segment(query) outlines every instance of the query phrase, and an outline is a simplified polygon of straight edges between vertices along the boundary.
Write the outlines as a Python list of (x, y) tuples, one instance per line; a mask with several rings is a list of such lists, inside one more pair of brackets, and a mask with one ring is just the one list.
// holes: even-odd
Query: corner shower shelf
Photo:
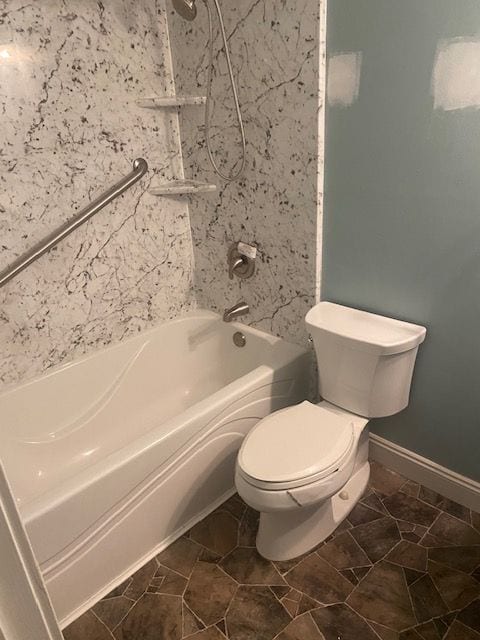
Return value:
[(217, 187), (216, 185), (193, 180), (174, 180), (153, 186), (149, 189), (149, 193), (153, 195), (162, 196), (175, 195), (192, 194), (207, 193), (216, 191)]
[(148, 97), (139, 99), (136, 102), (137, 106), (144, 108), (155, 109), (193, 105), (203, 105), (206, 101), (206, 97), (202, 96), (165, 96), (161, 97), (156, 96), (152, 97)]

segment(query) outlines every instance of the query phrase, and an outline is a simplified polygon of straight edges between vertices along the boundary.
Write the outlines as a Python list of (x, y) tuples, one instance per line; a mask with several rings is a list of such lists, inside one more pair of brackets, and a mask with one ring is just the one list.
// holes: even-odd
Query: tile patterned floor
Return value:
[(245, 506), (238, 497), (232, 498), (107, 596), (63, 632), (66, 640), (274, 640), (480, 640), (480, 516), (374, 463), (370, 484), (365, 496), (331, 538), (307, 555), (294, 561), (273, 563), (260, 558), (255, 549), (257, 514)]

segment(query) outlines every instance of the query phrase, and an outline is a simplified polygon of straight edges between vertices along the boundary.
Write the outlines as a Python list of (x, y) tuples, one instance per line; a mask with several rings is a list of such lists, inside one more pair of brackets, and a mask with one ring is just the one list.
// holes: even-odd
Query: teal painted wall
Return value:
[[(372, 422), (372, 431), (464, 475), (480, 481), (480, 110), (472, 96), (468, 108), (436, 109), (431, 84), (438, 46), (445, 40), (463, 39), (471, 44), (474, 57), (480, 37), (480, 2), (471, 0), (330, 0), (328, 10), (328, 59), (341, 52), (362, 52), (362, 62), (358, 97), (352, 105), (327, 107), (323, 289), (322, 298), (428, 326), (427, 339), (419, 353), (409, 408), (397, 416)], [(480, 93), (480, 67), (467, 58), (462, 65), (453, 65), (446, 86), (454, 103), (465, 107), (465, 93)]]

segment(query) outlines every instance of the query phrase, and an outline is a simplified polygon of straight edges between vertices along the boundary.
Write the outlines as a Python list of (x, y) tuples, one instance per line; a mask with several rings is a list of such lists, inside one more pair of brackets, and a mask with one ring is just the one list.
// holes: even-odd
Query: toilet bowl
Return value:
[(313, 339), (319, 367), (319, 392), (325, 400), (317, 404), (307, 402), (275, 412), (258, 423), (245, 438), (237, 458), (235, 481), (238, 493), (246, 503), (261, 513), (256, 546), (260, 554), (270, 560), (285, 560), (297, 557), (315, 547), (328, 537), (347, 516), (363, 494), (369, 480), (368, 446), (368, 418), (395, 414), (407, 405), (414, 364), (419, 344), (425, 339), (426, 329), (422, 327), (325, 302), (316, 306), (307, 314), (306, 321)]

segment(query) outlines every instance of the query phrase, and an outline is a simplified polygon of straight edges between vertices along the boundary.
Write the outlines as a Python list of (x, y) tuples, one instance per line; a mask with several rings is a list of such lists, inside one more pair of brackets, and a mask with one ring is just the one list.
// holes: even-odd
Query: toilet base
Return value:
[[(306, 553), (324, 541), (339, 525), (347, 516), (360, 499), (367, 486), (370, 473), (370, 466), (367, 460), (357, 470), (339, 492), (324, 502), (305, 508), (279, 512), (261, 513), (256, 543), (258, 552), (266, 559), (280, 561), (293, 559)], [(340, 497), (349, 494), (347, 499)]]

